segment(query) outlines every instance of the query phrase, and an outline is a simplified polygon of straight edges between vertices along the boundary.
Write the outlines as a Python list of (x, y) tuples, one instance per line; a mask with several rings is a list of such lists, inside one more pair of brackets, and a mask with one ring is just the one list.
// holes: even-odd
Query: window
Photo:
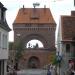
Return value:
[(0, 63), (0, 75), (4, 75), (4, 60), (1, 60)]
[(4, 35), (3, 33), (2, 40), (2, 47), (4, 50)]
[(0, 9), (0, 21), (1, 19), (1, 7)]
[(2, 44), (3, 42), (2, 47), (3, 49), (7, 49), (7, 35), (4, 35), (3, 33), (3, 39)]
[(7, 50), (7, 35), (5, 35), (5, 47)]
[(44, 48), (44, 47), (43, 43), (39, 40), (35, 39), (31, 39), (33, 40), (28, 41), (26, 45), (26, 48)]
[(1, 20), (5, 21), (5, 12), (2, 8), (1, 13)]
[(0, 75), (1, 75), (1, 60), (0, 62)]
[(4, 60), (2, 60), (2, 75), (4, 75)]
[(70, 52), (70, 44), (66, 44), (66, 52)]
[(1, 11), (1, 18), (3, 21), (4, 16), (3, 11)]
[(73, 37), (72, 40), (73, 41), (72, 44), (75, 48), (75, 37)]
[(1, 19), (4, 21), (5, 12), (3, 11), (1, 11)]
[(0, 49), (1, 47), (1, 31), (0, 33)]

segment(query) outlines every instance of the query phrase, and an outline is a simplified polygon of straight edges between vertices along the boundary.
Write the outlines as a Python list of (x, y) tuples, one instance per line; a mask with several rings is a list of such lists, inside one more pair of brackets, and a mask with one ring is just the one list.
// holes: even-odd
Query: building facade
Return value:
[(1, 2), (0, 3), (0, 75), (6, 75), (7, 68), (7, 64), (8, 54), (8, 32), (10, 31), (10, 27), (9, 29), (7, 22), (6, 21), (6, 10), (7, 10)]
[(62, 56), (62, 60), (60, 69), (61, 73), (60, 71), (61, 75), (63, 75), (64, 72), (65, 74), (70, 67), (71, 69), (71, 65), (74, 70), (75, 70), (75, 11), (71, 11), (71, 15), (65, 16), (61, 16), (59, 28), (58, 32), (57, 43), (57, 51), (59, 51), (61, 56)]
[[(43, 7), (45, 8), (24, 8), (24, 5), (23, 8), (21, 8), (18, 12), (17, 16), (13, 24), (14, 36), (14, 40), (15, 44), (18, 40), (21, 40), (23, 44), (23, 48), (24, 50), (22, 54), (23, 55), (20, 60), (18, 66), (19, 64), (19, 67), (23, 69), (26, 68), (42, 68), (51, 62), (51, 58), (53, 57), (50, 57), (54, 54), (52, 53), (55, 52), (55, 34), (56, 24), (54, 20), (51, 12), (49, 8)], [(30, 47), (27, 47), (27, 44), (30, 40), (34, 40), (35, 39), (41, 41), (43, 43), (43, 47), (41, 48), (39, 48), (37, 44), (32, 48), (30, 43), (28, 46)]]

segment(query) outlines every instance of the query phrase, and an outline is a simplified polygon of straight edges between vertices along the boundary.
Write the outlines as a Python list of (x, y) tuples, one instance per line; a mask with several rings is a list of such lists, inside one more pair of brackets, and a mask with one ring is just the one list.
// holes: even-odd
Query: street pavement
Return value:
[(47, 75), (47, 70), (39, 69), (24, 69), (26, 70), (17, 71), (17, 75)]

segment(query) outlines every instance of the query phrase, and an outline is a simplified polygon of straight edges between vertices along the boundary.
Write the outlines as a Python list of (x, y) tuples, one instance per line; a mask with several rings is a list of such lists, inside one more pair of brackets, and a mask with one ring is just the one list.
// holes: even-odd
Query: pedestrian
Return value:
[(7, 65), (7, 72), (9, 72), (9, 65)]
[(75, 70), (73, 69), (72, 68), (71, 73), (70, 75), (75, 75)]
[(66, 71), (66, 75), (75, 75), (75, 71), (73, 69), (69, 69)]
[(55, 71), (55, 67), (52, 65), (50, 69), (51, 73), (51, 75), (55, 75), (56, 74)]
[(49, 68), (47, 71), (47, 75), (51, 75), (51, 72)]
[(65, 73), (65, 75), (71, 75), (71, 70), (72, 69), (68, 68)]
[(13, 75), (17, 75), (17, 73), (14, 68), (13, 73)]

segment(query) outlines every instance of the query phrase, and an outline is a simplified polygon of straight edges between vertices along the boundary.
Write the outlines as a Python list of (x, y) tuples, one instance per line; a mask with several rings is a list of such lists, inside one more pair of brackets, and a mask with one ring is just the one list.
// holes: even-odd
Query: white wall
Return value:
[(0, 21), (1, 19), (1, 7), (0, 9)]
[[(1, 39), (0, 37), (1, 41), (0, 39), (0, 46), (1, 44), (0, 49), (0, 59), (8, 59), (8, 32), (1, 28), (0, 27)], [(7, 38), (3, 38), (3, 35), (7, 36)], [(3, 44), (6, 45), (4, 49), (4, 47)], [(4, 44), (3, 42), (4, 40)], [(6, 41), (6, 39), (7, 39), (7, 40)]]

